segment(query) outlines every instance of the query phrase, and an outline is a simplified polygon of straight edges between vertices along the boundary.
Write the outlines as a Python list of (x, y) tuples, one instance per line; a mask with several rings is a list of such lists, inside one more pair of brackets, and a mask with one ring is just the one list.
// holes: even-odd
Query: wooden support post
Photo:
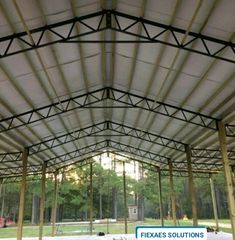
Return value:
[(173, 176), (173, 168), (172, 161), (170, 158), (168, 163), (169, 165), (170, 181), (170, 192), (171, 202), (172, 216), (173, 220), (173, 224), (175, 227), (177, 223), (176, 222), (177, 218), (176, 220), (176, 199), (174, 187)]
[(218, 232), (219, 230), (219, 224), (218, 219), (217, 204), (216, 197), (215, 193), (214, 184), (211, 173), (210, 175), (209, 180), (210, 181), (211, 193), (212, 199), (213, 211), (216, 224), (216, 228)]
[(90, 164), (90, 197), (89, 195), (90, 199), (90, 214), (89, 218), (90, 222), (90, 235), (92, 235), (93, 229), (93, 167), (91, 162)]
[(224, 174), (226, 182), (227, 197), (229, 210), (231, 222), (233, 238), (233, 240), (235, 240), (235, 204), (233, 188), (232, 175), (228, 157), (226, 139), (226, 132), (224, 124), (222, 121), (218, 121), (217, 123), (218, 127), (219, 139), (221, 152), (223, 163)]
[(196, 198), (194, 185), (193, 178), (192, 167), (191, 162), (191, 149), (189, 145), (185, 145), (185, 148), (187, 160), (188, 175), (189, 187), (189, 193), (191, 197), (192, 212), (193, 224), (195, 226), (199, 225), (198, 224), (197, 213)]
[(52, 203), (52, 215), (51, 219), (52, 225), (52, 237), (54, 237), (56, 233), (56, 225), (55, 227), (56, 220), (57, 204), (58, 188), (58, 182), (57, 175), (58, 177), (58, 172), (57, 170), (54, 174), (54, 189)]
[(41, 188), (41, 194), (40, 205), (40, 209), (39, 226), (39, 240), (42, 240), (43, 232), (44, 216), (45, 197), (45, 191), (46, 175), (46, 170), (47, 164), (48, 163), (44, 162), (42, 167), (42, 171)]
[(22, 236), (24, 217), (24, 213), (25, 199), (26, 181), (27, 170), (28, 154), (28, 150), (26, 147), (23, 151), (22, 158), (22, 176), (20, 190), (19, 210), (18, 217), (17, 237), (17, 240), (22, 240)]
[(123, 192), (124, 196), (123, 194), (124, 198), (124, 216), (125, 230), (125, 234), (129, 233), (128, 232), (127, 219), (127, 211), (128, 211), (127, 207), (127, 203), (126, 188), (126, 177), (125, 166), (125, 162), (123, 162)]
[(160, 210), (160, 214), (161, 226), (164, 226), (164, 216), (163, 205), (162, 196), (162, 192), (161, 177), (161, 171), (159, 167), (158, 170), (158, 178), (159, 194), (159, 198)]

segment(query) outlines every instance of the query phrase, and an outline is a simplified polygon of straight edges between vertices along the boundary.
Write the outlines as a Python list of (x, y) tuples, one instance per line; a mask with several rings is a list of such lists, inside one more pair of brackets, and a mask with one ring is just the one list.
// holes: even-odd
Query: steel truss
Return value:
[[(60, 167), (55, 170), (56, 171), (61, 170), (62, 173), (70, 171), (84, 166), (89, 164), (94, 161), (86, 157), (77, 161), (76, 162), (67, 164), (60, 168)], [(139, 162), (144, 164), (144, 169), (151, 171), (157, 172), (158, 165), (155, 164), (145, 160), (141, 159), (142, 160), (130, 157), (132, 156), (127, 156), (121, 153), (118, 153), (114, 151), (108, 151), (115, 154), (119, 156), (128, 158), (128, 160)], [(13, 183), (20, 182), (22, 177), (19, 173), (18, 175), (2, 176), (1, 175), (1, 179), (4, 179), (2, 184), (9, 184)], [(41, 181), (41, 173), (39, 170), (38, 172), (34, 171), (35, 172), (28, 173), (27, 176), (26, 181), (30, 182), (31, 181)], [(215, 174), (218, 172), (212, 171), (207, 172), (203, 171), (195, 171), (193, 170), (194, 179), (195, 178), (209, 178), (209, 174)], [(176, 177), (188, 177), (187, 171), (175, 169), (173, 171), (173, 176)], [(169, 177), (169, 170), (165, 169), (161, 169), (161, 175), (165, 177)], [(48, 179), (50, 179), (53, 173), (52, 171), (47, 171), (47, 174), (49, 174)], [(70, 166), (74, 166), (73, 167), (68, 169), (69, 170), (65, 170), (65, 168)], [(97, 154), (96, 156), (102, 155), (102, 152), (101, 154)]]
[(102, 153), (106, 150), (107, 151), (109, 151), (109, 149), (114, 149), (117, 151), (126, 152), (124, 153), (134, 154), (139, 157), (163, 164), (166, 165), (169, 158), (166, 157), (153, 152), (148, 152), (142, 149), (138, 149), (134, 147), (130, 146), (110, 140), (104, 140), (90, 145), (89, 145), (78, 150), (71, 151), (70, 153), (67, 153), (51, 158), (45, 160), (48, 162), (48, 167), (51, 167), (58, 166), (58, 164), (73, 160), (77, 161), (77, 158), (82, 157), (80, 156), (84, 157), (85, 155), (89, 155), (89, 157), (93, 157), (95, 155)]
[[(185, 143), (180, 142), (152, 133), (136, 128), (126, 125), (111, 121), (105, 121), (89, 126), (84, 128), (69, 132), (65, 134), (51, 138), (36, 144), (29, 146), (30, 156), (40, 152), (57, 147), (64, 144), (75, 141), (79, 139), (91, 136), (96, 136), (109, 137), (113, 132), (120, 134), (117, 136), (128, 136), (132, 137), (158, 145), (162, 146), (182, 152), (185, 152)], [(192, 148), (192, 157), (202, 159), (221, 159), (221, 153), (219, 149), (212, 149), (204, 148), (206, 149), (196, 148)], [(231, 160), (235, 160), (235, 151), (228, 151), (228, 155)], [(109, 130), (109, 133), (106, 133), (106, 130)]]
[[(235, 63), (235, 44), (231, 42), (218, 39), (198, 33), (192, 32), (187, 32), (186, 30), (163, 24), (138, 17), (126, 14), (113, 10), (105, 10), (95, 13), (52, 24), (30, 30), (29, 31), (32, 38), (33, 42), (26, 32), (17, 33), (0, 38), (0, 45), (2, 46), (0, 50), (0, 56), (1, 58), (38, 48), (57, 43), (81, 42), (88, 43), (97, 43), (101, 42), (106, 43), (131, 43), (135, 42), (148, 43), (159, 43), (185, 50), (218, 59), (233, 63)], [(110, 29), (130, 36), (130, 39), (126, 40), (102, 40), (96, 39), (92, 40), (88, 40), (81, 38), (87, 35)], [(141, 23), (143, 30), (139, 35), (135, 29)], [(168, 33), (170, 37), (166, 41), (163, 37)], [(75, 30), (77, 24), (80, 30), (78, 34)], [(47, 38), (47, 34), (51, 34), (51, 38)], [(183, 39), (186, 34), (187, 36), (184, 42)], [(138, 37), (138, 39), (134, 38), (131, 36)]]
[[(2, 132), (21, 127), (26, 125), (35, 123), (39, 121), (60, 115), (76, 109), (95, 108), (138, 108), (168, 117), (181, 121), (196, 125), (208, 129), (217, 130), (217, 124), (218, 119), (198, 113), (161, 102), (134, 94), (120, 90), (109, 87), (105, 87), (94, 91), (79, 95), (75, 97), (66, 99), (62, 101), (51, 104), (38, 108), (16, 115), (6, 118), (0, 120), (0, 132)], [(112, 100), (115, 104), (113, 105), (106, 105)], [(107, 104), (101, 104), (105, 102)]]
[[(40, 181), (41, 179), (41, 171), (39, 167), (39, 165), (37, 169), (35, 168), (34, 170), (27, 174), (27, 178), (26, 181)], [(19, 174), (22, 172), (18, 172), (20, 173), (16, 175), (15, 174), (11, 176), (8, 175), (4, 177), (2, 174), (0, 179), (4, 179), (4, 180), (3, 184), (19, 182), (21, 181), (21, 177), (23, 177)], [(63, 169), (71, 165), (77, 165), (73, 168), (66, 171), (70, 171), (76, 168), (81, 167), (90, 163), (91, 161), (90, 159), (84, 158), (85, 159), (80, 159), (80, 160), (73, 163), (72, 164), (70, 163), (63, 166)], [(55, 171), (60, 170), (61, 170), (61, 173), (66, 172), (60, 169), (62, 168), (56, 168), (56, 170), (52, 171), (48, 171), (47, 169), (47, 174), (52, 174), (48, 176), (48, 179), (51, 178), (52, 175)]]
[(101, 151), (103, 151), (106, 147), (107, 149), (107, 141), (104, 140), (93, 144), (91, 144), (82, 148), (74, 150), (69, 153), (65, 153), (58, 156), (47, 159), (46, 160), (48, 163), (48, 167), (55, 167), (62, 163), (64, 163), (70, 161), (70, 164), (74, 159), (74, 163), (78, 158), (82, 156), (82, 157), (86, 156), (87, 157), (92, 157)]
[(13, 161), (15, 162), (21, 160), (22, 152), (10, 152), (8, 153), (0, 153), (0, 163), (8, 162), (9, 161)]
[[(47, 139), (33, 145), (29, 146), (29, 156), (31, 156), (39, 153), (77, 140), (83, 138), (93, 136), (101, 136), (105, 138), (109, 137), (113, 132), (118, 133), (117, 136), (127, 136), (132, 137), (158, 145), (172, 149), (182, 152), (185, 152), (185, 143), (180, 142), (152, 133), (126, 125), (111, 121), (102, 121), (104, 122), (97, 123), (93, 125), (88, 126), (84, 128), (75, 130), (52, 138)], [(222, 159), (220, 149), (210, 149), (192, 148), (191, 154), (195, 162), (199, 160), (205, 162), (208, 158), (211, 162)], [(8, 163), (15, 163), (21, 161), (21, 152), (14, 152), (12, 153), (8, 153), (0, 154), (0, 162), (7, 164)], [(228, 150), (228, 155), (231, 160), (235, 160), (235, 151)], [(60, 158), (60, 155), (55, 157)]]
[(225, 125), (226, 129), (226, 135), (229, 137), (235, 137), (235, 125), (227, 125), (229, 124)]

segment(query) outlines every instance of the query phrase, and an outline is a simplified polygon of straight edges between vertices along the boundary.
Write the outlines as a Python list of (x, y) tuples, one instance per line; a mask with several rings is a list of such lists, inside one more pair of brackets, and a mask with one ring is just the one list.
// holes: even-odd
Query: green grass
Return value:
[[(124, 222), (118, 222), (116, 223), (110, 223), (107, 227), (107, 224), (95, 224), (93, 225), (94, 229), (94, 234), (98, 232), (102, 232), (107, 233), (107, 229), (108, 230), (110, 234), (119, 234), (124, 233)], [(62, 232), (57, 234), (58, 235), (82, 235), (89, 234), (89, 225), (81, 225), (77, 226), (71, 225), (66, 225), (62, 227)], [(146, 219), (146, 221), (142, 222), (128, 222), (128, 233), (133, 233), (135, 232), (135, 228), (136, 226), (151, 225), (161, 225), (161, 224), (160, 220), (150, 219)], [(12, 238), (16, 237), (17, 232), (17, 228), (18, 227), (14, 226), (12, 227), (4, 228), (0, 228), (0, 238)], [(32, 226), (28, 225), (23, 227), (23, 236), (26, 237), (36, 237), (38, 236), (39, 228), (38, 226)], [(43, 235), (46, 236), (50, 236), (51, 234), (51, 226), (47, 225), (45, 225), (43, 229)], [(193, 221), (189, 220), (185, 221), (181, 220), (179, 220), (178, 225), (183, 226), (191, 226)], [(165, 220), (165, 226), (169, 226), (173, 224), (171, 220)], [(209, 222), (214, 223), (214, 220), (206, 219), (208, 220), (199, 220), (199, 224), (200, 226), (200, 222)], [(230, 221), (226, 219), (227, 220), (220, 220), (219, 223), (230, 223)], [(231, 229), (225, 228), (220, 229), (226, 232), (231, 232)]]

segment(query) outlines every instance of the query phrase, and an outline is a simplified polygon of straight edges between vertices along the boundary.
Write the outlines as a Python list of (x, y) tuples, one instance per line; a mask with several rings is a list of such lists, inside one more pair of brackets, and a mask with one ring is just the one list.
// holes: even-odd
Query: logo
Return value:
[(169, 226), (165, 227), (153, 226), (139, 226), (137, 227), (136, 228), (136, 239), (139, 240), (182, 240), (207, 240), (207, 231), (205, 227), (187, 227), (189, 226), (181, 227), (173, 227)]

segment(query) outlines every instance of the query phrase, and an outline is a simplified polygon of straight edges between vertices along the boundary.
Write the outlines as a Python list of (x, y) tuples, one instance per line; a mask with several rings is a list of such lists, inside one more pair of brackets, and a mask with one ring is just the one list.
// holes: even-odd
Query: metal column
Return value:
[(191, 197), (192, 211), (193, 225), (196, 226), (198, 225), (197, 213), (196, 198), (194, 186), (193, 177), (191, 161), (191, 149), (189, 145), (185, 145), (185, 148), (187, 160), (188, 175), (189, 187), (189, 192)]
[(168, 162), (169, 166), (170, 180), (170, 189), (171, 205), (172, 213), (173, 223), (175, 227), (177, 225), (176, 220), (177, 220), (176, 217), (176, 199), (174, 187), (173, 176), (173, 170), (172, 161), (170, 158)]
[(90, 217), (89, 215), (90, 221), (90, 235), (92, 235), (93, 229), (93, 167), (91, 162), (90, 164), (90, 197), (89, 195), (90, 199)]
[(216, 228), (218, 232), (219, 230), (218, 215), (217, 208), (217, 204), (215, 192), (214, 184), (211, 173), (209, 178), (210, 182), (211, 192), (212, 199), (213, 211), (216, 224)]
[(39, 240), (42, 240), (43, 232), (44, 216), (45, 197), (45, 191), (46, 175), (46, 170), (47, 164), (48, 163), (44, 162), (42, 168), (42, 172), (41, 189), (41, 193), (40, 206), (40, 210), (39, 227)]
[(20, 195), (19, 208), (18, 219), (17, 236), (17, 240), (22, 240), (22, 236), (24, 217), (24, 213), (25, 199), (26, 181), (27, 170), (28, 154), (28, 149), (26, 148), (24, 148), (22, 156), (22, 176), (20, 190)]
[(125, 234), (129, 233), (128, 232), (127, 219), (127, 201), (126, 197), (127, 199), (126, 192), (126, 177), (125, 166), (125, 162), (123, 162), (123, 186), (124, 202), (124, 214), (125, 230)]
[(56, 214), (57, 204), (58, 188), (58, 182), (57, 178), (58, 174), (58, 172), (57, 170), (54, 174), (54, 190), (53, 194), (52, 207), (52, 218), (51, 216), (52, 220), (52, 237), (54, 237), (56, 233), (56, 225), (55, 227), (56, 219)]
[(233, 238), (235, 240), (235, 204), (233, 188), (232, 175), (228, 157), (226, 141), (226, 136), (225, 127), (222, 121), (218, 121), (217, 123), (218, 127), (219, 139), (221, 151), (222, 158), (223, 162), (224, 174), (226, 182), (226, 186), (228, 203), (229, 210), (231, 222)]
[(161, 177), (161, 171), (159, 167), (158, 170), (158, 178), (159, 194), (159, 200), (160, 208), (160, 212), (161, 226), (164, 226), (164, 218), (163, 205), (162, 196), (162, 192)]

